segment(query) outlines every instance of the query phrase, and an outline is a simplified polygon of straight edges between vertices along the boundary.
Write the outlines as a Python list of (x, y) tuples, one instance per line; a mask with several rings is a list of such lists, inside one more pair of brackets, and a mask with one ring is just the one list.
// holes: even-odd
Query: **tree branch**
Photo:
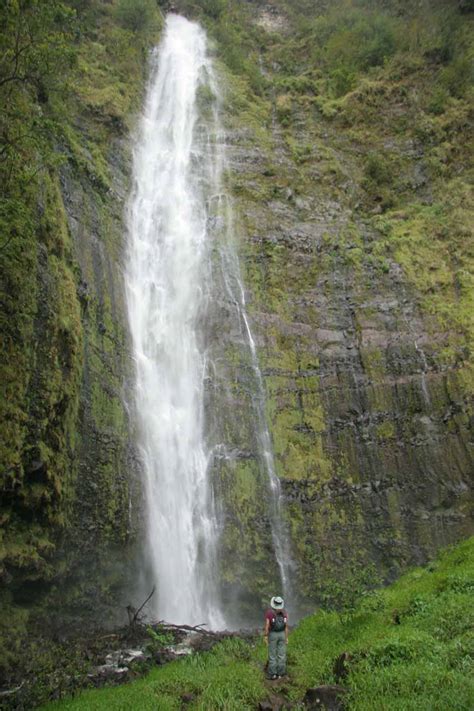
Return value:
[[(142, 610), (147, 603), (151, 598), (155, 592), (155, 585), (152, 590), (148, 596), (139, 608), (135, 611), (133, 607), (130, 605), (127, 606), (127, 610), (129, 617), (129, 623), (131, 627), (139, 621), (139, 615)], [(132, 615), (133, 612), (133, 617)]]

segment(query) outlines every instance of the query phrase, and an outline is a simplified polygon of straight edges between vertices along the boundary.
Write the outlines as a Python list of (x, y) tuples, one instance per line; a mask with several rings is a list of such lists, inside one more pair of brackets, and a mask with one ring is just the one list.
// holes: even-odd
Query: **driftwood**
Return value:
[(165, 629), (186, 632), (195, 632), (214, 637), (217, 637), (230, 634), (232, 633), (220, 632), (215, 632), (208, 630), (202, 628), (208, 624), (206, 623), (202, 623), (198, 625), (194, 626), (185, 624), (179, 625), (168, 623), (163, 620), (159, 620), (156, 624)]
[(233, 630), (235, 631), (224, 630), (214, 631), (203, 629), (208, 623), (203, 623), (194, 626), (185, 624), (180, 625), (169, 623), (164, 620), (160, 620), (153, 623), (153, 624), (171, 632), (181, 632), (185, 634), (190, 632), (194, 632), (202, 635), (210, 639), (217, 641), (233, 637), (250, 640), (253, 639), (260, 634), (260, 630)]
[(15, 694), (16, 693), (22, 688), (25, 682), (23, 680), (18, 687), (2, 691), (0, 691), (0, 697), (4, 697)]
[[(227, 636), (232, 636), (234, 633), (226, 632), (215, 632), (203, 629), (208, 623), (202, 623), (194, 626), (185, 624), (179, 625), (160, 620), (152, 623), (166, 630), (185, 633), (194, 632), (217, 639)], [(143, 615), (140, 614), (155, 592), (155, 585), (152, 590), (137, 610), (130, 603), (126, 608), (129, 620), (129, 625), (131, 628), (136, 626), (143, 625)]]
[[(158, 621), (150, 621), (151, 627), (158, 627), (171, 632), (180, 632), (184, 634), (191, 632), (197, 633), (217, 641), (224, 638), (236, 636), (243, 637), (252, 637), (259, 632), (241, 631), (213, 631), (204, 629), (208, 623), (201, 623), (197, 625), (179, 624), (170, 623), (163, 620)], [(155, 592), (155, 585), (150, 593), (137, 610), (131, 604), (126, 607), (128, 615), (130, 627), (140, 626), (146, 626), (143, 620), (143, 615), (140, 615), (143, 609)]]

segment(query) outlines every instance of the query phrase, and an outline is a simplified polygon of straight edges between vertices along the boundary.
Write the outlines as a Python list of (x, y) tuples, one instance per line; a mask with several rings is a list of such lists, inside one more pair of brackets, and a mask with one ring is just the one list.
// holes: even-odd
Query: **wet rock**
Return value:
[(327, 711), (343, 711), (344, 707), (343, 700), (344, 695), (347, 693), (347, 689), (338, 685), (324, 685), (317, 687), (308, 689), (303, 700), (306, 709), (312, 710), (316, 711), (323, 708)]
[(195, 700), (195, 695), (191, 693), (185, 693), (180, 697), (183, 705), (187, 705), (193, 703)]
[(258, 707), (259, 711), (284, 711), (287, 709), (291, 709), (292, 707), (285, 699), (279, 696), (272, 694), (268, 699), (259, 703)]
[(177, 657), (171, 649), (166, 648), (158, 651), (154, 653), (153, 658), (156, 664), (161, 665), (165, 664), (172, 661)]
[(129, 664), (146, 662), (149, 659), (150, 655), (141, 649), (129, 649), (123, 651), (121, 658), (124, 664)]
[(99, 666), (95, 668), (94, 672), (88, 674), (88, 678), (92, 680), (100, 678), (110, 680), (123, 681), (127, 676), (129, 671), (128, 667), (121, 667), (114, 665), (108, 664), (104, 664)]
[(36, 481), (46, 481), (48, 468), (46, 463), (39, 459), (33, 459), (27, 467), (25, 465), (25, 472), (30, 476)]
[(88, 674), (88, 679), (99, 681), (104, 679), (109, 680), (122, 681), (127, 678), (130, 669), (134, 664), (147, 662), (150, 658), (150, 655), (142, 649), (118, 649), (107, 654), (105, 658), (105, 663), (96, 667), (93, 671)]
[(459, 0), (459, 8), (462, 14), (463, 13), (467, 13), (474, 12), (474, 0)]

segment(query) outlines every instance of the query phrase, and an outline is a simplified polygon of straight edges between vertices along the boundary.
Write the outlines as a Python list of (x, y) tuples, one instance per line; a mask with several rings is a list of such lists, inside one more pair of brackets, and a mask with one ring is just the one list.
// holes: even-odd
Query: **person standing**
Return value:
[(284, 608), (284, 601), (282, 597), (278, 596), (271, 597), (270, 607), (265, 614), (264, 638), (268, 648), (268, 659), (267, 678), (274, 679), (280, 678), (286, 674), (286, 649), (288, 642), (288, 615)]

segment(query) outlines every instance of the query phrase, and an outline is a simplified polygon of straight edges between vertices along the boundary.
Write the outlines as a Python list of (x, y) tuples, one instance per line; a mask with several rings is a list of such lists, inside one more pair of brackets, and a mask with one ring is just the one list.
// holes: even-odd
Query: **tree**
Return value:
[(0, 8), (0, 25), (3, 29), (0, 35), (0, 99), (2, 107), (0, 118), (0, 173), (3, 197), (6, 197), (13, 181), (17, 184), (36, 170), (38, 159), (44, 152), (45, 138), (50, 136), (54, 123), (48, 113), (48, 103), (52, 95), (64, 87), (68, 69), (74, 63), (75, 55), (73, 36), (75, 12), (58, 0), (7, 0)]

